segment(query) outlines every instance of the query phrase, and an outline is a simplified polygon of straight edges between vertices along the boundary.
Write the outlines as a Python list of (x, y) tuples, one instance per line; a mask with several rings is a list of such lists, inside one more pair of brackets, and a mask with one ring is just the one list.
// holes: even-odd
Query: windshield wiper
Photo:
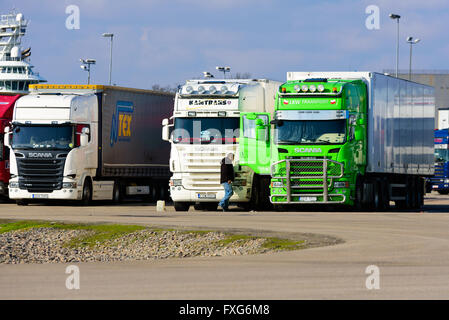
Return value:
[(330, 141), (318, 139), (317, 138), (316, 142), (322, 142), (328, 144), (334, 144), (330, 142)]
[(296, 144), (300, 144), (301, 143), (297, 141), (287, 140), (278, 140), (277, 143), (280, 144), (288, 144), (292, 145)]

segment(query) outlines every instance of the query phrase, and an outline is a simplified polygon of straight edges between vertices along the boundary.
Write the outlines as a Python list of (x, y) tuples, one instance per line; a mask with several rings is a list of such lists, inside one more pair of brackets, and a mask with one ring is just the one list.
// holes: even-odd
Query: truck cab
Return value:
[(55, 199), (78, 200), (91, 195), (83, 195), (83, 188), (86, 178), (95, 176), (98, 155), (97, 151), (98, 141), (97, 131), (98, 121), (98, 107), (97, 96), (91, 93), (79, 94), (49, 94), (33, 93), (22, 97), (16, 103), (11, 125), (6, 131), (8, 143), (11, 149), (11, 175), (9, 193), (9, 197), (20, 204), (24, 204), (31, 199)]
[(163, 139), (171, 142), (170, 167), (172, 174), (170, 181), (170, 194), (177, 211), (187, 211), (192, 204), (201, 209), (216, 210), (219, 201), (224, 195), (224, 190), (220, 183), (220, 162), (228, 154), (232, 152), (235, 156), (234, 162), (235, 178), (233, 185), (234, 194), (229, 201), (249, 208), (250, 201), (253, 193), (253, 182), (256, 174), (247, 167), (242, 167), (239, 162), (240, 112), (272, 112), (274, 108), (274, 100), (276, 89), (280, 83), (271, 80), (259, 79), (239, 79), (209, 80), (188, 80), (176, 93), (174, 109), (172, 117), (163, 121)]
[[(265, 164), (259, 162), (259, 166), (269, 168), (271, 176), (270, 190), (270, 200), (273, 204), (316, 203), (353, 203), (354, 189), (348, 188), (355, 185), (356, 172), (363, 171), (366, 160), (364, 156), (365, 138), (363, 129), (366, 122), (366, 84), (360, 80), (307, 79), (298, 81), (289, 81), (280, 86), (277, 95), (274, 117), (267, 114), (263, 116), (273, 125), (270, 138), (263, 132), (252, 142), (260, 144), (254, 149), (258, 156), (249, 156), (248, 159), (265, 159)], [(266, 140), (271, 139), (271, 143), (265, 144), (271, 148), (264, 151), (258, 139)], [(259, 122), (262, 127), (255, 130), (260, 130), (268, 127)]]
[(430, 180), (431, 189), (436, 191), (441, 194), (449, 195), (449, 133), (449, 129), (443, 129), (439, 130), (435, 130), (435, 174)]

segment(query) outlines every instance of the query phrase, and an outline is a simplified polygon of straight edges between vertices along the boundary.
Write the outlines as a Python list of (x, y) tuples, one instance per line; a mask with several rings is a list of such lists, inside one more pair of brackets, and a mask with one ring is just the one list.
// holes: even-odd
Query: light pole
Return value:
[(102, 36), (108, 38), (109, 36), (110, 40), (110, 59), (109, 76), (109, 85), (111, 85), (111, 81), (112, 67), (112, 54), (113, 42), (113, 38), (114, 34), (112, 33), (103, 33)]
[(203, 73), (204, 78), (214, 78), (214, 76), (209, 72), (206, 71), (204, 72)]
[(411, 37), (407, 37), (406, 41), (410, 44), (410, 52), (409, 69), (409, 79), (411, 82), (411, 78), (412, 62), (412, 48), (413, 44), (418, 44), (416, 43), (420, 42), (420, 39), (413, 39), (413, 37), (409, 36)]
[(79, 67), (84, 70), (88, 72), (88, 84), (90, 84), (90, 73), (91, 65), (96, 64), (96, 60), (92, 59), (80, 59), (80, 62), (83, 64)]
[(396, 78), (398, 77), (398, 73), (399, 55), (399, 21), (401, 17), (400, 15), (394, 14), (393, 13), (389, 15), (390, 18), (394, 20), (396, 19), (397, 21), (397, 40), (396, 57)]
[(226, 78), (226, 72), (230, 72), (231, 67), (230, 69), (230, 67), (222, 67), (218, 66), (215, 68), (219, 71), (222, 71), (224, 74), (224, 78)]

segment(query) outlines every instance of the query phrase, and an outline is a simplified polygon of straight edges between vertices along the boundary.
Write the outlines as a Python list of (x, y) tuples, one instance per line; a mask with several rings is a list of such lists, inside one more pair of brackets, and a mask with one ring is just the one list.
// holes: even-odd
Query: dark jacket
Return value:
[(231, 161), (226, 157), (221, 160), (221, 165), (220, 184), (221, 184), (225, 182), (228, 182), (229, 180), (234, 181), (234, 169)]

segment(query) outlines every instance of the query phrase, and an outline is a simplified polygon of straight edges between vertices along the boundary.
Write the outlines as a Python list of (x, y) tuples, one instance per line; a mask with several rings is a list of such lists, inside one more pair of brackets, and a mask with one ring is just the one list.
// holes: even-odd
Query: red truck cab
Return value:
[(8, 183), (10, 178), (9, 167), (9, 148), (4, 146), (4, 128), (7, 127), (12, 119), (14, 106), (16, 101), (21, 95), (15, 95), (11, 96), (7, 95), (0, 95), (0, 197), (8, 197)]

